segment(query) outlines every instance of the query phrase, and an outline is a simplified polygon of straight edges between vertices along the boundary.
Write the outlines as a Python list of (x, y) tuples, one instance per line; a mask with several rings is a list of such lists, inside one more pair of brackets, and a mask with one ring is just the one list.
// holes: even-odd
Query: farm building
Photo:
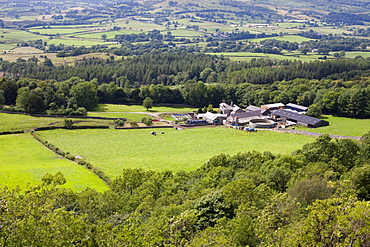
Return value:
[(220, 102), (219, 107), (223, 114), (229, 115), (230, 114), (234, 114), (240, 112), (244, 112), (240, 107), (232, 103), (229, 105), (226, 103), (221, 103)]
[(275, 103), (271, 104), (261, 105), (261, 108), (266, 109), (271, 111), (274, 110), (282, 109), (286, 106), (282, 103)]
[(294, 111), (298, 113), (301, 113), (302, 114), (307, 112), (308, 108), (308, 107), (303, 106), (292, 103), (288, 103), (285, 108), (289, 110)]
[(231, 114), (227, 117), (226, 121), (231, 124), (242, 125), (248, 124), (250, 120), (255, 119), (260, 119), (265, 118), (268, 116), (263, 116), (262, 117), (260, 109), (256, 111), (244, 112), (234, 113), (236, 114)]
[(204, 114), (203, 115), (203, 119), (207, 121), (208, 123), (217, 125), (218, 124), (222, 124), (224, 119), (225, 121), (227, 117), (227, 115), (225, 114), (217, 114), (208, 112)]
[(267, 109), (264, 109), (253, 105), (249, 105), (246, 109), (247, 112), (257, 111), (261, 111), (259, 112), (263, 115), (269, 115), (270, 113), (271, 112)]
[(280, 109), (273, 112), (272, 115), (275, 120), (277, 120), (280, 118), (284, 121), (291, 121), (296, 123), (299, 125), (301, 125), (314, 128), (329, 125), (329, 122), (323, 120), (308, 116), (297, 113), (290, 111), (282, 109)]

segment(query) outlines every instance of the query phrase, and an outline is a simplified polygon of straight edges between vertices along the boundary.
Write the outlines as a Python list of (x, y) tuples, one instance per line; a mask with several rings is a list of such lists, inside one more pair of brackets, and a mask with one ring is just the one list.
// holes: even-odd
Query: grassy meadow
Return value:
[(152, 118), (152, 117), (146, 114), (128, 113), (116, 113), (108, 112), (106, 113), (90, 112), (89, 111), (88, 116), (96, 117), (100, 117), (117, 118), (126, 118), (126, 121), (129, 122), (133, 121), (140, 122), (143, 117), (148, 117)]
[(59, 171), (63, 173), (67, 181), (64, 187), (73, 189), (75, 191), (82, 191), (88, 187), (96, 189), (98, 191), (103, 191), (108, 189), (106, 184), (97, 176), (89, 170), (66, 159), (61, 158), (35, 140), (31, 134), (23, 134), (19, 135), (10, 135), (0, 136), (0, 148), (1, 152), (0, 159), (0, 187), (6, 186), (10, 188), (14, 188), (19, 185), (23, 189), (40, 183), (42, 177), (47, 173), (52, 173), (54, 174)]
[(335, 135), (350, 136), (361, 136), (366, 133), (370, 131), (370, 119), (355, 119), (326, 115), (321, 118), (329, 122), (329, 126), (325, 126), (317, 128), (309, 128), (301, 126), (296, 126), (296, 129), (301, 130), (312, 132), (327, 134)]
[(128, 105), (108, 104), (101, 104), (96, 108), (91, 111), (94, 112), (142, 112), (153, 113), (160, 112), (181, 113), (193, 112), (194, 111), (198, 109), (186, 107), (174, 105), (169, 106), (165, 106), (153, 105), (153, 107), (147, 111), (146, 108), (141, 105)]
[[(109, 177), (113, 178), (119, 176), (123, 168), (138, 168), (149, 169), (159, 171), (170, 170), (174, 171), (185, 170), (187, 171), (196, 169), (206, 162), (212, 157), (221, 153), (234, 154), (241, 152), (252, 150), (265, 151), (270, 151), (274, 153), (290, 153), (295, 150), (301, 148), (305, 143), (312, 142), (314, 138), (306, 136), (284, 133), (278, 133), (266, 131), (248, 132), (222, 127), (213, 128), (202, 128), (181, 130), (167, 129), (152, 130), (157, 131), (157, 136), (151, 136), (150, 129), (130, 130), (116, 130), (112, 129), (104, 130), (56, 130), (39, 132), (40, 136), (54, 145), (74, 155), (80, 155), (95, 166), (101, 168)], [(158, 134), (163, 131), (166, 134)]]
[[(12, 114), (0, 113), (0, 131), (24, 131), (39, 127), (54, 126), (64, 126), (64, 118), (42, 117), (34, 117), (26, 115), (18, 114)], [(113, 120), (105, 120), (83, 119), (73, 118), (72, 121), (79, 121), (74, 124), (75, 126), (82, 125), (102, 125), (113, 124)]]

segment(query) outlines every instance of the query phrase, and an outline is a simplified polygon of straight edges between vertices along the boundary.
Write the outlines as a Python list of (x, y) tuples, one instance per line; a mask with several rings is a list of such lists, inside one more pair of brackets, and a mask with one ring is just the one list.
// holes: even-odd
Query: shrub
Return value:
[(135, 121), (131, 121), (130, 124), (131, 127), (138, 127), (138, 123)]
[(70, 129), (71, 129), (73, 125), (73, 121), (70, 119), (66, 119), (65, 118), (64, 123), (65, 128)]
[(141, 121), (143, 123), (147, 126), (151, 126), (152, 125), (152, 121), (151, 118), (143, 117)]
[(75, 157), (72, 155), (68, 153), (66, 153), (65, 158), (69, 159), (70, 160), (75, 161)]
[(121, 119), (115, 119), (114, 122), (116, 126), (121, 127), (124, 125), (124, 121)]

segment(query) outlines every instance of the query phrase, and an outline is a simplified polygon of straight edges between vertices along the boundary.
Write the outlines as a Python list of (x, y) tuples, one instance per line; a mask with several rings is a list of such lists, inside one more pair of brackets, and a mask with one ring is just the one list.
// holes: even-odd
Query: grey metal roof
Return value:
[(240, 112), (233, 114), (229, 115), (231, 116), (235, 118), (235, 117), (240, 118), (250, 117), (253, 116), (257, 116), (261, 114), (261, 111), (259, 110), (255, 111), (252, 111), (248, 112), (242, 111), (244, 112)]
[(253, 111), (258, 111), (258, 109), (261, 113), (262, 114), (266, 113), (267, 112), (268, 114), (269, 110), (258, 107), (253, 105), (249, 105), (246, 109), (246, 111), (250, 112)]
[(314, 126), (321, 122), (327, 124), (329, 124), (330, 123), (324, 120), (297, 113), (291, 111), (283, 110), (285, 109), (280, 109), (273, 112), (273, 115), (279, 116), (301, 122), (306, 123), (310, 125)]
[(307, 111), (308, 109), (309, 108), (301, 105), (300, 105), (292, 103), (289, 103), (285, 106), (288, 107), (295, 108), (303, 111)]

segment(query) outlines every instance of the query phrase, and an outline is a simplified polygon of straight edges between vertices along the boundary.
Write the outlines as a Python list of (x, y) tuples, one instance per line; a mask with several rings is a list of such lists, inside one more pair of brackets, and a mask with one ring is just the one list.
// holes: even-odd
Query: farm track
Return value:
[[(263, 129), (265, 130), (277, 132), (293, 133), (298, 134), (309, 136), (318, 137), (325, 134), (322, 133), (311, 132), (298, 130), (286, 129), (282, 130), (272, 129)], [(360, 140), (361, 138), (362, 137), (354, 136), (350, 136), (332, 135), (328, 135), (332, 138), (343, 139), (353, 139)], [(262, 130), (261, 128), (260, 130)]]

